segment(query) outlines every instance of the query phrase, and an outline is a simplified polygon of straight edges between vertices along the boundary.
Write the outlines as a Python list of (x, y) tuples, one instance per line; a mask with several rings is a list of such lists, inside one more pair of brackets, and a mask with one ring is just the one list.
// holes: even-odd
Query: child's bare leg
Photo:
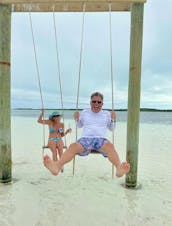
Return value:
[(52, 158), (55, 162), (56, 161), (58, 160), (57, 155), (56, 142), (54, 141), (50, 141), (50, 139), (48, 142), (48, 146), (50, 149), (52, 153)]
[(67, 150), (63, 153), (60, 160), (58, 161), (57, 162), (52, 160), (47, 156), (44, 157), (44, 164), (46, 168), (48, 168), (53, 175), (57, 175), (62, 167), (63, 167), (63, 165), (72, 160), (77, 153), (84, 151), (84, 148), (78, 143), (74, 143), (72, 144), (71, 144)]
[(114, 145), (112, 143), (108, 142), (109, 143), (105, 143), (102, 147), (103, 148), (101, 148), (103, 152), (107, 154), (108, 156), (109, 161), (116, 166), (116, 176), (118, 177), (122, 177), (123, 175), (128, 173), (130, 169), (130, 164), (126, 162), (123, 162), (121, 163), (117, 152), (116, 151)]

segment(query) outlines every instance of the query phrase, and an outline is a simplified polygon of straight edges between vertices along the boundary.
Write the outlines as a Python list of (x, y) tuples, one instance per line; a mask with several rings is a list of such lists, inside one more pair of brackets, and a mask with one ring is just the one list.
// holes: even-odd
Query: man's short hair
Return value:
[(91, 94), (91, 99), (95, 96), (99, 96), (103, 101), (103, 94), (102, 94), (99, 92), (95, 92)]

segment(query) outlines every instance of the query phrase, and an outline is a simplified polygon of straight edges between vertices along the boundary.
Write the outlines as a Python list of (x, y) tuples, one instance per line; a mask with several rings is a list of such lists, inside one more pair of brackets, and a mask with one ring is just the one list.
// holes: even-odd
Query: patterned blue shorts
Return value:
[(105, 157), (107, 157), (107, 154), (104, 153), (100, 150), (103, 145), (108, 142), (110, 142), (105, 138), (89, 138), (83, 137), (79, 139), (78, 138), (77, 143), (78, 143), (82, 145), (84, 147), (85, 151), (84, 152), (80, 152), (77, 154), (81, 156), (85, 156), (87, 155), (92, 151), (90, 150), (95, 150), (99, 152)]

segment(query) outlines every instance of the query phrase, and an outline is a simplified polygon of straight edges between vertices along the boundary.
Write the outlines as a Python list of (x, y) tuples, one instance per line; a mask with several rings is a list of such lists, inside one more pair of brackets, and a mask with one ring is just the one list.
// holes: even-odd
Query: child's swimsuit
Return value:
[(62, 139), (58, 137), (51, 137), (53, 138), (49, 138), (49, 140), (56, 142), (60, 141)]
[(54, 132), (63, 133), (63, 129), (61, 128), (60, 128), (57, 130), (54, 129), (54, 127), (49, 127), (49, 132), (52, 133)]
[[(53, 127), (49, 127), (49, 132), (52, 133), (56, 132), (59, 133), (63, 133), (63, 129), (61, 128), (60, 128), (57, 130), (56, 131)], [(57, 142), (61, 140), (61, 138), (59, 137), (52, 137), (48, 139), (55, 142)]]

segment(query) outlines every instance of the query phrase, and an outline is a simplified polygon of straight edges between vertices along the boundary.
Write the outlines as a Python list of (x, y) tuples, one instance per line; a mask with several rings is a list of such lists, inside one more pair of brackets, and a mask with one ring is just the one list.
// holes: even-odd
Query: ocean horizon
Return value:
[[(164, 109), (156, 108), (140, 108), (140, 111), (163, 111), (172, 112), (172, 109), (167, 109), (169, 108)], [(45, 110), (82, 110), (85, 108), (77, 108), (79, 109), (73, 108), (63, 108), (65, 109), (59, 108), (45, 108)], [(15, 108), (10, 109), (12, 110), (41, 110), (41, 108), (26, 108), (19, 107)], [(126, 111), (129, 109), (125, 108), (119, 108), (115, 109), (115, 111)], [(113, 110), (109, 108), (108, 108), (104, 108), (104, 110)]]
[[(171, 111), (157, 110), (153, 111), (140, 111), (140, 123), (150, 123), (150, 124), (154, 123), (167, 125), (172, 124), (172, 115)], [(11, 111), (11, 115), (13, 116), (24, 117), (31, 117), (36, 119), (39, 115), (40, 113), (40, 109), (14, 109)], [(63, 112), (63, 118), (66, 119), (73, 120), (73, 114), (76, 109), (45, 109), (45, 118), (48, 117), (51, 112), (57, 110)], [(116, 110), (117, 116), (117, 122), (123, 122), (127, 123), (127, 111), (125, 110)], [(77, 109), (80, 111), (82, 111), (82, 109)]]

